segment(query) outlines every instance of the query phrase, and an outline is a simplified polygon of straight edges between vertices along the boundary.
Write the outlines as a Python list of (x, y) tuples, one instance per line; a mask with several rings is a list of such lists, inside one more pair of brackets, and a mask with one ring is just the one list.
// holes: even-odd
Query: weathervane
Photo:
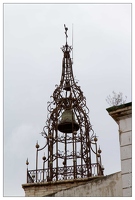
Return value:
[[(60, 84), (56, 86), (50, 101), (47, 107), (48, 113), (46, 123), (41, 134), (45, 139), (45, 145), (41, 149), (37, 141), (36, 148), (37, 149), (36, 156), (36, 170), (27, 170), (27, 183), (48, 182), (52, 182), (70, 179), (74, 179), (87, 178), (95, 176), (103, 176), (103, 168), (101, 160), (101, 149), (97, 147), (97, 137), (92, 128), (89, 117), (89, 110), (86, 105), (86, 99), (82, 92), (80, 88), (75, 81), (73, 74), (72, 65), (72, 60), (70, 56), (70, 52), (72, 51), (72, 47), (67, 44), (67, 31), (68, 29), (64, 23), (66, 39), (66, 44), (61, 48), (63, 52), (62, 67), (62, 73), (61, 77)], [(45, 152), (44, 157), (42, 153), (42, 156), (43, 168), (38, 169), (39, 153), (43, 149)], [(27, 159), (26, 165), (28, 166), (29, 163)]]
[(68, 29), (64, 23), (65, 32), (66, 38), (66, 44), (67, 42), (67, 37), (68, 37), (67, 33)]

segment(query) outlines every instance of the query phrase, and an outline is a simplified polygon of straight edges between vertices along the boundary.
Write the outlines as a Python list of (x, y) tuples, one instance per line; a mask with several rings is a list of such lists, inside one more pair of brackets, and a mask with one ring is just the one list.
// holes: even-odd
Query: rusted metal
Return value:
[[(76, 175), (76, 179), (81, 179), (82, 177), (82, 171), (83, 173), (83, 178), (87, 178), (87, 166), (85, 165), (77, 165), (75, 169), (74, 166), (66, 166), (66, 170), (65, 172), (65, 167), (58, 167), (58, 180), (66, 180), (75, 179), (74, 174), (75, 171)], [(28, 183), (44, 182), (48, 182), (48, 168), (44, 168), (46, 169), (38, 169), (38, 171), (34, 170), (28, 170)], [(97, 172), (96, 174), (97, 168), (100, 168), (100, 164), (94, 163), (93, 162), (91, 166), (92, 168), (92, 172), (90, 177), (91, 177), (97, 176)], [(57, 171), (55, 167), (53, 169), (53, 173), (54, 173), (53, 177), (51, 181), (53, 182), (57, 181), (56, 176), (56, 171)], [(36, 178), (36, 172), (38, 172), (37, 175), (37, 181)], [(98, 176), (102, 175), (103, 174), (98, 174)]]
[[(36, 155), (36, 170), (27, 170), (27, 182), (46, 182), (73, 179), (83, 178), (103, 175), (104, 168), (102, 167), (101, 158), (101, 150), (97, 150), (97, 138), (92, 127), (90, 123), (89, 114), (89, 110), (86, 105), (86, 99), (77, 83), (74, 78), (73, 74), (72, 65), (72, 61), (70, 57), (70, 54), (73, 48), (67, 44), (67, 32), (68, 28), (64, 25), (65, 29), (66, 39), (66, 44), (61, 48), (63, 52), (62, 69), (62, 73), (61, 77), (60, 84), (56, 86), (50, 101), (47, 106), (48, 114), (47, 118), (46, 123), (41, 134), (45, 139), (45, 147), (39, 148), (38, 142), (36, 145), (37, 150)], [(38, 152), (44, 150), (46, 155), (43, 160), (43, 169), (38, 169)], [(70, 127), (67, 131), (67, 120)]]

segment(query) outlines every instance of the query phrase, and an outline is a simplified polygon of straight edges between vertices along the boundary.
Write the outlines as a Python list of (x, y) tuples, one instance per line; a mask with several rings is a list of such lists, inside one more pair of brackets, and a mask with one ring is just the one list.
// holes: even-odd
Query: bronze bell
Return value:
[(60, 123), (58, 125), (58, 129), (60, 132), (67, 133), (73, 133), (74, 131), (78, 131), (79, 129), (79, 125), (75, 120), (74, 114), (72, 110), (71, 109), (67, 109), (62, 113), (62, 117)]

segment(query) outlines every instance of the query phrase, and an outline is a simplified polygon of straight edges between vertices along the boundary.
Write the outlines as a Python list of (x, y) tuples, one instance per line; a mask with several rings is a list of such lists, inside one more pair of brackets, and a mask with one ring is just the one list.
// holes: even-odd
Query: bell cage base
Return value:
[(46, 182), (40, 183), (42, 182), (36, 183), (32, 183), (22, 184), (22, 188), (23, 188), (25, 192), (25, 196), (27, 197), (34, 196), (40, 197), (47, 196), (54, 196), (52, 195), (62, 190), (68, 189), (82, 185), (88, 183), (90, 181), (101, 178), (103, 177), (103, 175), (101, 176), (97, 176), (85, 178), (76, 179), (68, 180), (63, 180), (52, 182)]

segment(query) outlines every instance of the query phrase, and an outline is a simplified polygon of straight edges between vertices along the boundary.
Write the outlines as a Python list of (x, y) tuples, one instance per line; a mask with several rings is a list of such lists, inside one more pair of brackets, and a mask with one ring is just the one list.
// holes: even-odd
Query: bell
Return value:
[(66, 110), (62, 113), (62, 117), (60, 123), (58, 125), (58, 129), (60, 132), (67, 133), (73, 133), (74, 131), (78, 131), (79, 129), (79, 125), (75, 120), (74, 114), (72, 110), (68, 109)]

